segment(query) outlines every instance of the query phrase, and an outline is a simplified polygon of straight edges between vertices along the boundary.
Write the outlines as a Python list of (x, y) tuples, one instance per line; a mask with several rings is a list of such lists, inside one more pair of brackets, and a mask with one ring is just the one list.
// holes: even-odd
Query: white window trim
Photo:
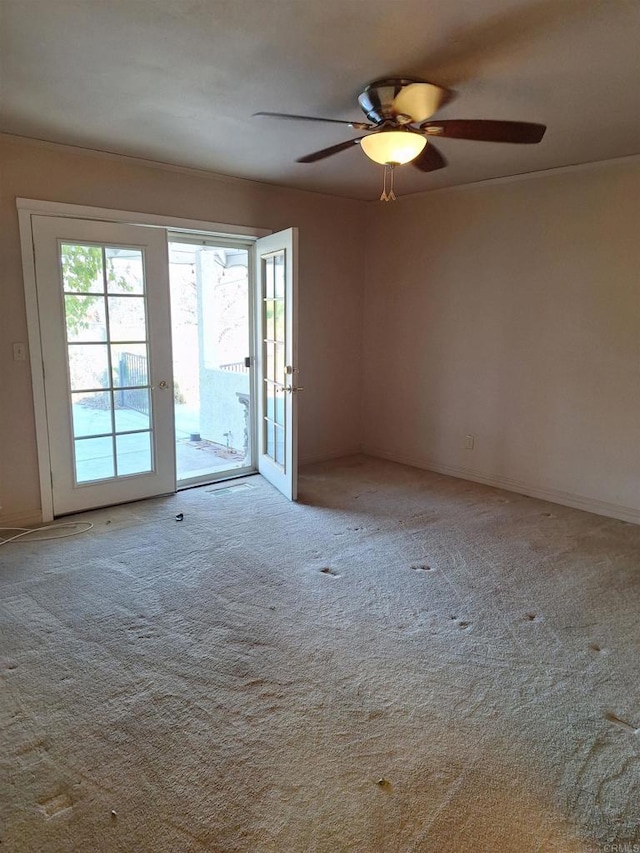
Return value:
[(35, 420), (42, 521), (47, 522), (53, 520), (53, 498), (44, 383), (44, 367), (42, 353), (36, 283), (32, 222), (32, 215), (66, 217), (161, 228), (168, 232), (187, 232), (209, 238), (238, 239), (246, 244), (273, 233), (271, 229), (257, 228), (169, 216), (31, 199), (17, 198), (16, 203), (18, 214), (22, 259), (31, 373)]

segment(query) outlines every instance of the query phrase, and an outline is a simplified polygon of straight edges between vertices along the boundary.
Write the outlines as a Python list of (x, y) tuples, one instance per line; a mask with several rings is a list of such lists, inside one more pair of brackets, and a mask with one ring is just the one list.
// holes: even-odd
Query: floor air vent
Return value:
[(248, 483), (241, 483), (219, 488), (209, 489), (208, 491), (215, 496), (222, 497), (228, 496), (232, 494), (249, 490), (252, 490), (256, 487)]

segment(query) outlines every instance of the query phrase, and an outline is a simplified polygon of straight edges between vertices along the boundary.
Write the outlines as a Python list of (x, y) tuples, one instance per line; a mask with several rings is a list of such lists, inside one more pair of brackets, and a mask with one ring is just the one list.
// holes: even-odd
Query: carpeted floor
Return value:
[(416, 853), (424, 851), (613, 851), (613, 844), (640, 844), (640, 527), (387, 462), (356, 457), (309, 467), (301, 478), (301, 503), (291, 505), (258, 476), (219, 494), (208, 488), (86, 515), (95, 529), (75, 539), (0, 547), (0, 780), (1, 851), (168, 853), (215, 851), (227, 853)]

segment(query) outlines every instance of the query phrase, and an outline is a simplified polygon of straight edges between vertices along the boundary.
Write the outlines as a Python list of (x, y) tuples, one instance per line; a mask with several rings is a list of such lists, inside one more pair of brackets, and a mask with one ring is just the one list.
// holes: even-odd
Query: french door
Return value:
[[(170, 493), (176, 491), (176, 457), (169, 270), (167, 228), (32, 214), (31, 219), (34, 269), (35, 321), (31, 323), (30, 337), (37, 336), (42, 358), (42, 391), (35, 383), (39, 450), (49, 462), (53, 516)], [(297, 229), (290, 229), (254, 242), (254, 287), (251, 355), (245, 359), (251, 370), (253, 392), (234, 396), (247, 397), (247, 441), (252, 449), (244, 471), (256, 468), (291, 501), (297, 497), (297, 391), (297, 331), (296, 327)], [(41, 468), (42, 491), (49, 489), (48, 477)], [(242, 424), (234, 430), (241, 435)]]
[(257, 350), (256, 355), (258, 382), (257, 397), (258, 471), (290, 500), (297, 500), (297, 393), (303, 389), (297, 385), (297, 229), (293, 228), (257, 240), (255, 250), (255, 269), (257, 320)]
[(58, 515), (175, 491), (175, 475), (168, 269), (166, 233), (161, 229), (67, 218), (32, 216), (36, 281), (41, 340), (54, 514)]

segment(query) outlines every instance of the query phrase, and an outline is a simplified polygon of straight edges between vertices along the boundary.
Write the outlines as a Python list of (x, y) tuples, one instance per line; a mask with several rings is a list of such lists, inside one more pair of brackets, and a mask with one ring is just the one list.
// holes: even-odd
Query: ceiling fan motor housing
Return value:
[(389, 121), (395, 125), (417, 124), (426, 120), (451, 98), (452, 93), (448, 90), (425, 81), (413, 78), (391, 78), (372, 81), (358, 97), (360, 106), (369, 120), (377, 125)]

